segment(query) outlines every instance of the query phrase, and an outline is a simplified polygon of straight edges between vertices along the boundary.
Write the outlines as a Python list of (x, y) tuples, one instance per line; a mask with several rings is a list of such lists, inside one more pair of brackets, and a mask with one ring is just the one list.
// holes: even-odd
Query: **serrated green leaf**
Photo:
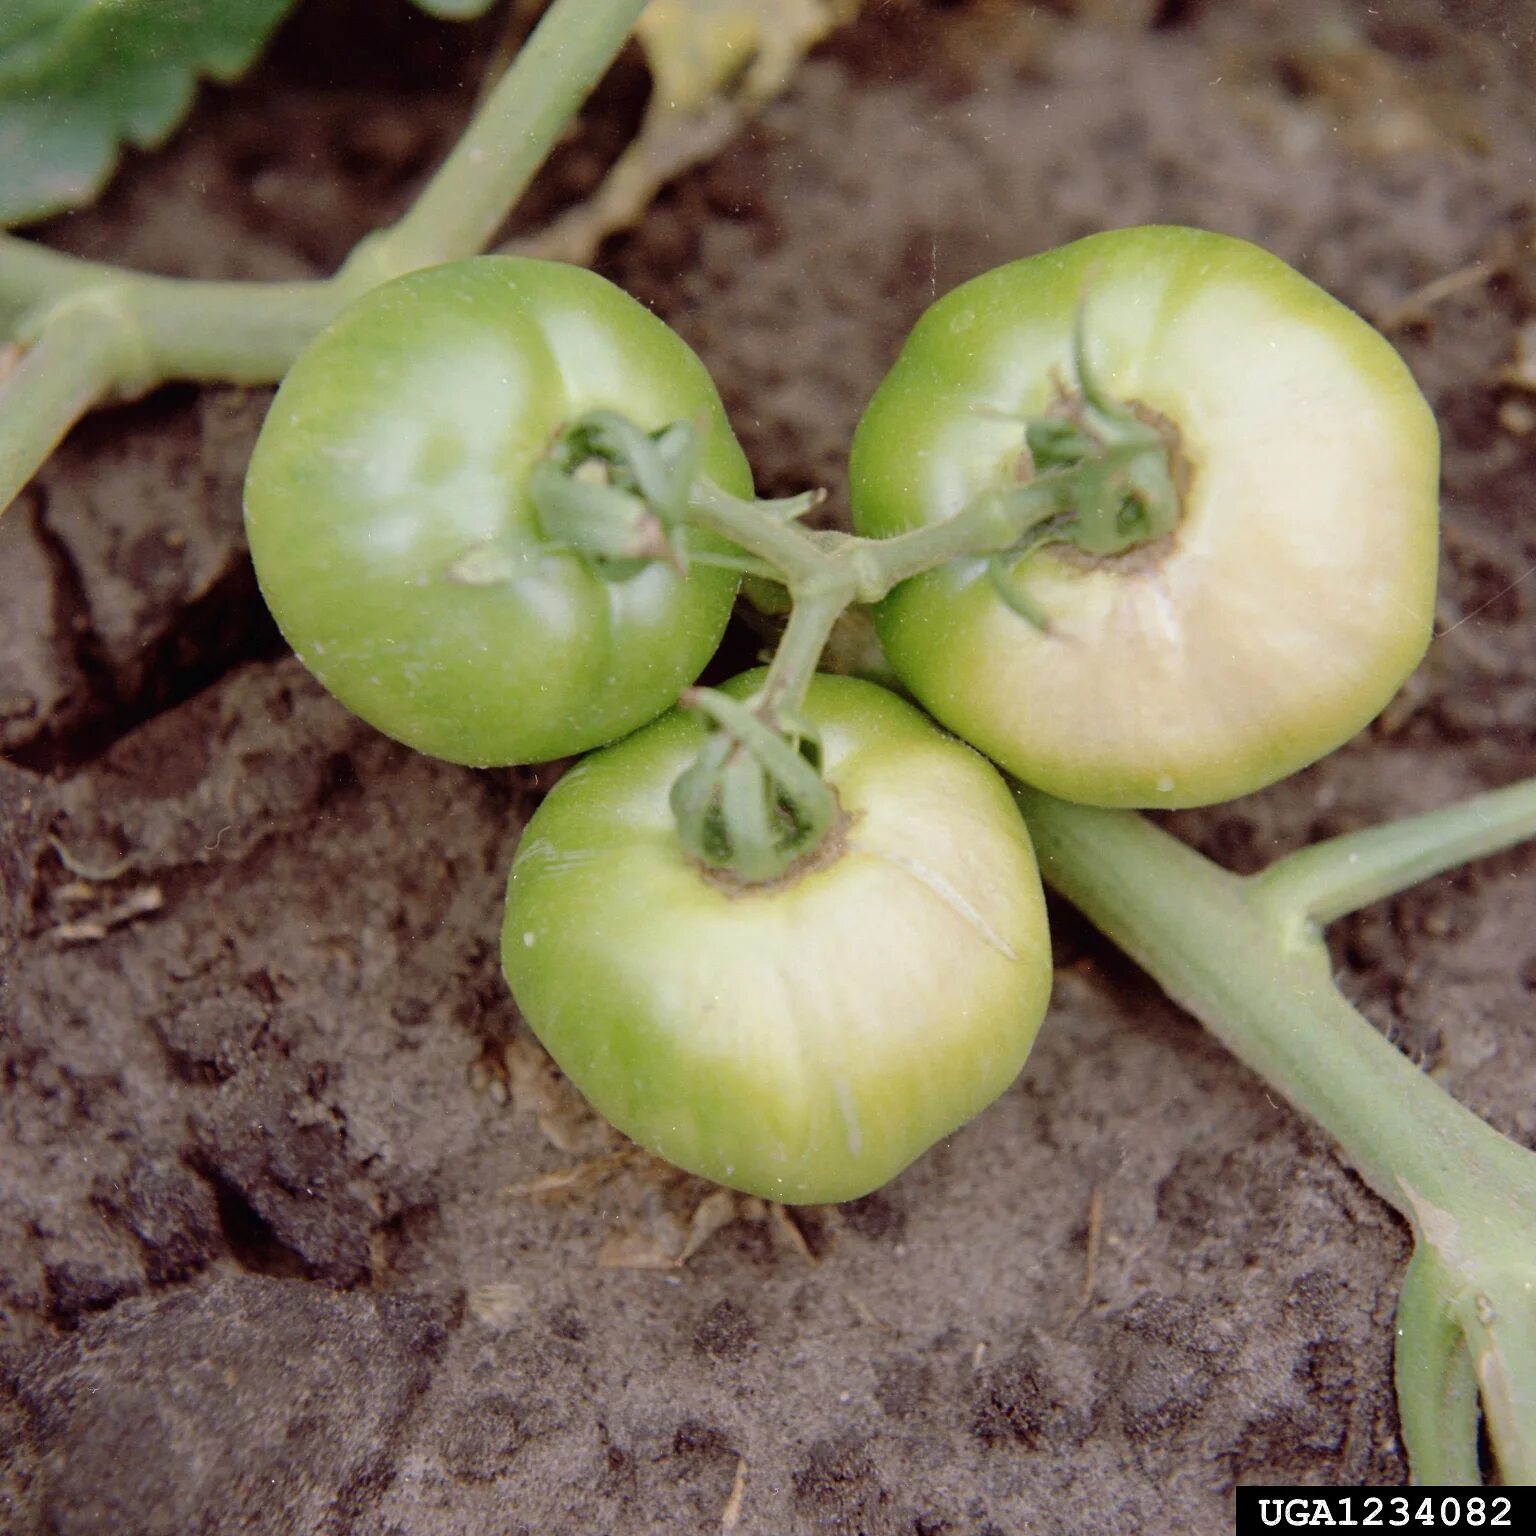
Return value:
[(188, 110), (199, 76), (229, 79), (249, 66), (294, 0), (6, 0), (0, 8), (0, 225), (11, 225), (47, 216), (88, 201), (107, 181), (124, 141), (149, 149), (164, 140)]

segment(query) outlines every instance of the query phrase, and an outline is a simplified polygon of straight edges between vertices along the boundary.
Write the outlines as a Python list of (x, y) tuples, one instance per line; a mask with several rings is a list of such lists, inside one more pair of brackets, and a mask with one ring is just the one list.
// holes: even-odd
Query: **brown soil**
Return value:
[[(347, 717), (284, 654), (261, 610), (241, 544), (238, 484), (264, 399), (182, 387), (90, 420), (0, 526), (0, 895), (0, 1529), (22, 1533), (714, 1533), (970, 1536), (1228, 1530), (1235, 1481), (1400, 1482), (1389, 1346), (1407, 1233), (1312, 1131), (1064, 909), (1052, 1016), (1021, 1081), (993, 1108), (876, 1196), (789, 1219), (623, 1156), (539, 1064), (497, 970), (498, 901), (519, 828), (553, 771), (472, 772), (417, 758)], [(609, 243), (602, 267), (678, 325), (711, 364), (767, 494), (825, 482), (839, 502), (848, 434), (905, 331), (932, 297), (983, 268), (1110, 224), (1197, 223), (1260, 240), (1364, 312), (1388, 319), (1418, 286), (1480, 260), (1497, 265), (1393, 331), (1444, 423), (1446, 544), (1440, 638), (1386, 721), (1325, 764), (1244, 803), (1175, 819), (1180, 833), (1240, 869), (1318, 837), (1536, 772), (1536, 417), (1501, 373), (1536, 306), (1534, 18), (1513, 0), (1332, 7), (1294, 0), (866, 3), (864, 19), (815, 56), (792, 92), (725, 156), (670, 191), (639, 234)], [(59, 246), (168, 272), (275, 277), (321, 271), (404, 200), (462, 122), (496, 27), (456, 31), (387, 5), (311, 0), (246, 85), (212, 93), (164, 155), (134, 159), (98, 208), (41, 232)], [(1525, 1145), (1536, 1143), (1536, 861), (1527, 850), (1443, 879), (1338, 926), (1336, 954), (1350, 995), (1445, 1086)], [(642, 77), (632, 61), (534, 200), (538, 211), (589, 185), (635, 115)], [(1319, 41), (1343, 18), (1361, 45), (1328, 54)]]

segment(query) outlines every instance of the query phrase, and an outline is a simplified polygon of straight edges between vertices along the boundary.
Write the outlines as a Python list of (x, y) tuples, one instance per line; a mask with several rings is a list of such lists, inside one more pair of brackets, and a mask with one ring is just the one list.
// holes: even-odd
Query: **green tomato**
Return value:
[(619, 410), (648, 431), (685, 419), (707, 430), (702, 471), (733, 494), (751, 495), (749, 472), (703, 365), (682, 340), (636, 301), (588, 270), (530, 259), (484, 257), (411, 273), (352, 304), (298, 359), (279, 390), (259, 439), (245, 486), (246, 525), (260, 585), (281, 629), (305, 665), (349, 708), (391, 736), (438, 757), (479, 765), (538, 761), (574, 753), (620, 736), (667, 709), (711, 657), (730, 614), (737, 578), (725, 570), (694, 565), (686, 578), (659, 561), (624, 581), (607, 580), (577, 554), (554, 550), (543, 540), (526, 489), (529, 472), (563, 424), (595, 408)]
[(1107, 806), (1180, 807), (1216, 802), (1262, 787), (1323, 756), (1371, 721), (1422, 657), (1431, 635), (1437, 568), (1438, 438), (1434, 419), (1401, 358), (1366, 323), (1276, 258), (1240, 240), (1189, 229), (1157, 227), (1113, 231), (995, 270), (952, 291), (923, 316), (857, 428), (851, 469), (854, 522), (861, 533), (884, 537), (941, 520), (1019, 471), (1024, 419), (1044, 412), (1070, 368), (1074, 313), (1085, 301), (1088, 356), (1107, 393), (1157, 416), (1175, 431), (1187, 475), (1180, 525), (1160, 542), (1100, 560), (1050, 546), (1015, 567), (1040, 626), (1002, 602), (981, 560), (959, 560), (902, 584), (877, 610), (878, 631), (893, 668), (934, 715), (1020, 778), (1064, 798)]
[[(1029, 836), (1004, 782), (991, 765), (894, 695), (859, 679), (816, 678), (802, 715), (820, 735), (826, 776), (839, 797), (845, 824), (802, 869), (775, 883), (746, 887), (689, 862), (678, 840), (667, 795), (706, 738), (702, 721), (679, 710), (585, 761), (561, 779), (527, 826), (510, 877), (503, 941), (503, 967), (525, 1018), (576, 1087), (623, 1133), (690, 1172), (782, 1202), (827, 1202), (855, 1198), (880, 1185), (998, 1096), (1020, 1071), (1049, 999), (1051, 960), (1042, 893)], [(740, 698), (762, 679), (751, 673), (730, 685)]]

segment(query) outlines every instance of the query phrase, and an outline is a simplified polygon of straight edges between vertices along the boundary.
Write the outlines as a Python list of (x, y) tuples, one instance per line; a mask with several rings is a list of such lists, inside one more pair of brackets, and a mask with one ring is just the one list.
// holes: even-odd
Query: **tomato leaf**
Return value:
[(113, 169), (123, 141), (147, 148), (161, 143), (189, 109), (198, 77), (232, 78), (249, 65), (293, 0), (11, 0), (0, 16), (0, 224), (17, 224), (85, 203), (100, 190)]
[[(0, 10), (0, 227), (33, 221), (91, 201), (111, 175), (123, 142), (150, 149), (160, 144), (187, 114), (199, 78), (232, 79), (249, 67), (295, 0), (9, 0)], [(416, 0), (421, 9), (444, 19), (465, 19), (482, 14), (493, 0)]]

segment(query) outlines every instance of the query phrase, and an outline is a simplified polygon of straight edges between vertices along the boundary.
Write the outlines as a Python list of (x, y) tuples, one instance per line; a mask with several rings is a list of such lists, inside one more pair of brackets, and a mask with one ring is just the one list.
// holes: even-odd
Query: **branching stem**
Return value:
[(790, 589), (845, 590), (844, 604), (877, 602), (905, 580), (957, 558), (986, 556), (1011, 549), (1070, 504), (1074, 481), (1070, 472), (1058, 472), (1007, 491), (984, 493), (949, 518), (890, 538), (871, 539), (829, 530), (811, 530), (773, 517), (765, 504), (737, 499), (707, 481), (698, 482), (687, 510), (686, 522), (719, 535), (776, 569)]
[[(883, 540), (803, 527), (793, 516), (815, 504), (802, 498), (766, 503), (739, 499), (702, 477), (679, 506), (653, 510), (734, 545), (757, 570), (775, 572), (787, 591), (790, 615), (762, 688), (751, 704), (754, 722), (781, 736), (784, 746), (797, 736), (796, 717), (835, 625), (851, 604), (877, 602), (903, 581), (956, 559), (1004, 556), (1055, 538), (1070, 540), (1085, 536), (1111, 549), (1122, 535), (1099, 515), (1119, 509), (1126, 497), (1115, 475), (1149, 457), (1163, 463), (1166, 448), (1161, 437), (1131, 422), (1144, 435), (1139, 449), (1116, 444), (1112, 458), (1083, 436), (1051, 471), (983, 492), (944, 520)], [(737, 730), (728, 711), (674, 792), (680, 838), (690, 857), (729, 871), (746, 884), (776, 880), (831, 828), (819, 790), (811, 796), (776, 772), (755, 741)], [(1176, 512), (1171, 486), (1167, 498), (1155, 489), (1149, 499), (1162, 518)], [(535, 493), (546, 500), (553, 519), (564, 502), (557, 485)], [(566, 440), (592, 430), (593, 417), (567, 427)], [(644, 456), (649, 439), (640, 439), (630, 450)], [(774, 828), (788, 825), (794, 836), (776, 836)]]
[(1510, 846), (1531, 836), (1532, 780), (1460, 806), (1326, 844), (1247, 879), (1226, 872), (1136, 814), (1070, 805), (1026, 787), (1016, 793), (1037, 844), (1043, 876), (1237, 1056), (1331, 1134), (1369, 1185), (1411, 1222), (1418, 1246), (1400, 1314), (1398, 1378), (1405, 1437), (1417, 1478), (1456, 1480), (1476, 1472), (1476, 1424), (1467, 1399), (1475, 1380), (1504, 1478), (1513, 1483), (1536, 1477), (1536, 1155), (1495, 1132), (1398, 1051), (1338, 991), (1317, 921), (1474, 855)]
[(686, 521), (692, 526), (712, 532), (774, 569), (788, 585), (802, 585), (820, 578), (828, 563), (828, 556), (814, 534), (797, 524), (776, 518), (760, 504), (733, 496), (705, 478), (696, 483), (686, 511)]
[(0, 375), (0, 508), (9, 504), (31, 477), (39, 458), (49, 455), (80, 416), (109, 397), (120, 365), (118, 336), (95, 315), (76, 307), (59, 312), (29, 349), (18, 349), (14, 364)]
[[(215, 282), (140, 274), (54, 252), (15, 236), (0, 234), (0, 319), (27, 353), (44, 351), (31, 367), (25, 354), (0, 398), (0, 513), (81, 415), (107, 399), (133, 397), (171, 379), (258, 384), (277, 382), (305, 344), (349, 301), (373, 286), (408, 270), (474, 254), (490, 240), (558, 139), (570, 116), (616, 55), (646, 0), (555, 0), (515, 61), (486, 99), (450, 156), (397, 225), (366, 237), (332, 279), (297, 283)], [(71, 320), (70, 327), (85, 356), (64, 356), (58, 309), (83, 303), (80, 314), (96, 317), (105, 334), (90, 337)]]

